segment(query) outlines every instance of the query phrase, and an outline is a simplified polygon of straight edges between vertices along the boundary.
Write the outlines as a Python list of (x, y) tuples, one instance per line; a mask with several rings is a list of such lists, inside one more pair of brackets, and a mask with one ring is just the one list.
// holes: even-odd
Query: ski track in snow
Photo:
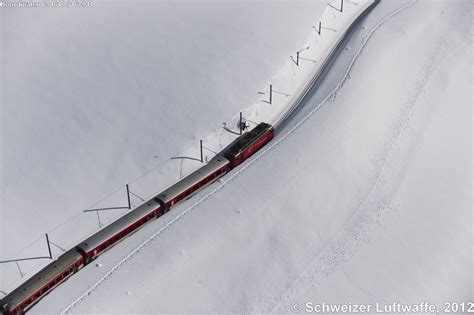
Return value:
[(361, 55), (365, 47), (376, 31), (389, 20), (418, 2), (418, 0), (414, 0), (404, 5), (390, 14), (386, 16), (374, 26), (363, 41), (361, 46), (349, 65), (342, 79), (331, 93), (305, 116), (297, 124), (262, 151), (260, 152), (248, 162), (232, 174), (219, 185), (170, 221), (160, 229), (154, 233), (115, 265), (91, 286), (64, 308), (60, 311), (60, 315), (64, 315), (69, 313), (95, 291), (103, 284), (126, 263), (133, 258), (160, 235), (181, 219), (221, 190), (236, 178), (246, 171), (252, 165), (279, 145), (298, 129), (325, 104), (332, 101), (336, 98), (338, 93), (348, 79), (356, 62)]
[[(442, 49), (447, 43), (443, 36), (438, 45), (422, 71), (421, 76), (414, 89), (408, 96), (406, 103), (396, 120), (395, 125), (389, 136), (390, 140), (376, 171), (376, 176), (370, 190), (344, 223), (341, 229), (328, 242), (323, 242), (324, 247), (303, 269), (266, 312), (291, 311), (288, 307), (290, 301), (294, 301), (301, 291), (317, 284), (324, 278), (329, 276), (339, 267), (352, 284), (369, 296), (375, 297), (373, 294), (361, 287), (351, 279), (342, 266), (357, 250), (363, 244), (369, 241), (369, 233), (376, 227), (383, 227), (381, 220), (384, 216), (395, 210), (390, 193), (386, 190), (388, 183), (386, 179), (392, 177), (385, 174), (397, 171), (393, 166), (401, 155), (409, 156), (416, 147), (421, 138), (426, 127), (437, 108), (430, 107), (417, 115), (425, 117), (417, 131), (410, 124), (416, 111), (424, 110), (415, 107), (417, 103), (426, 96), (426, 90), (435, 76), (456, 52), (469, 45), (465, 42), (457, 45), (445, 54), (442, 53)], [(345, 229), (351, 224), (355, 226), (353, 230)], [(385, 301), (384, 297), (376, 297), (379, 301)], [(406, 141), (402, 139), (406, 137), (410, 138)], [(406, 134), (409, 130), (412, 134)]]
[[(421, 130), (413, 130), (413, 138), (408, 140), (413, 143), (406, 148), (398, 148), (402, 142), (401, 138), (409, 136), (403, 133), (411, 127), (410, 123), (416, 103), (425, 96), (426, 90), (434, 76), (447, 61), (460, 49), (469, 44), (465, 43), (457, 46), (440, 61), (439, 51), (435, 51), (435, 60), (431, 60), (422, 75), (421, 80), (407, 102), (407, 108), (403, 108), (400, 119), (405, 118), (404, 123), (396, 122), (398, 130), (389, 144), (388, 152), (380, 167), (373, 184), (363, 200), (344, 223), (341, 229), (328, 241), (321, 240), (324, 245), (323, 249), (314, 257), (284, 291), (266, 312), (277, 313), (282, 310), (289, 311), (289, 301), (296, 301), (295, 297), (302, 290), (315, 285), (324, 278), (329, 276), (339, 267), (349, 281), (360, 290), (366, 294), (386, 303), (390, 303), (382, 297), (372, 294), (352, 280), (342, 266), (357, 250), (364, 243), (369, 242), (369, 234), (374, 226), (383, 226), (381, 222), (382, 217), (395, 210), (392, 204), (392, 197), (385, 189), (387, 185), (385, 172), (392, 172), (390, 161), (402, 154), (396, 150), (406, 150), (408, 155), (412, 152), (422, 135)], [(422, 129), (426, 126), (436, 108), (430, 108), (426, 114)], [(349, 224), (354, 224), (355, 230), (345, 230)], [(368, 209), (366, 213), (362, 211)]]

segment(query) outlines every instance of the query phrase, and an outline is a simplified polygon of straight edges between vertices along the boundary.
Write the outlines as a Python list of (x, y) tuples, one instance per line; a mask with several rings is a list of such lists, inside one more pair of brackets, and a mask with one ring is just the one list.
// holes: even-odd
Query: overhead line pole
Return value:
[(131, 204), (130, 195), (129, 186), (130, 185), (126, 184), (127, 195), (128, 203), (128, 209), (131, 209)]
[(272, 84), (270, 84), (270, 90), (269, 103), (272, 104), (272, 95), (273, 91)]
[(203, 162), (203, 142), (204, 141), (200, 140), (200, 158), (202, 164)]
[(47, 233), (45, 234), (48, 248), (49, 253), (49, 257), (52, 259), (53, 259), (50, 245), (48, 234)]
[(240, 112), (239, 128), (239, 132), (241, 136), (242, 134), (242, 112)]

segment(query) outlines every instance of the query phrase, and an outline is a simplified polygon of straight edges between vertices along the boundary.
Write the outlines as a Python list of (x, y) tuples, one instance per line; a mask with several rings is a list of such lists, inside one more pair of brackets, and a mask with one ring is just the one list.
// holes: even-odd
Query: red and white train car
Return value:
[(9, 294), (1, 301), (0, 308), (0, 313), (13, 314), (22, 314), (28, 310), (34, 305), (43, 297), (51, 291), (58, 285), (84, 266), (83, 256), (74, 249), (71, 249), (63, 254), (55, 261), (48, 265), (21, 285)]
[(143, 225), (169, 211), (171, 207), (191, 196), (201, 189), (227, 173), (257, 151), (273, 138), (274, 132), (272, 125), (261, 123), (252, 130), (243, 134), (220, 154), (205, 165), (168, 188), (153, 198), (102, 229), (59, 257), (58, 259), (47, 266), (1, 300), (0, 309), (0, 314), (21, 314), (29, 309), (56, 286), (93, 260), (99, 255), (130, 234), (135, 232)]
[(222, 155), (231, 161), (232, 168), (237, 166), (257, 151), (267, 143), (274, 137), (274, 128), (270, 125), (266, 123), (261, 123), (249, 132), (245, 133), (237, 139), (226, 149), (224, 151)]

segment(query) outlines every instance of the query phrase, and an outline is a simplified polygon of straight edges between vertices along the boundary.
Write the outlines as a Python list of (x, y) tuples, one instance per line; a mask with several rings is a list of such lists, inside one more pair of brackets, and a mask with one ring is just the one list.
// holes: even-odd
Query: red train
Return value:
[(124, 238), (138, 230), (141, 226), (154, 219), (158, 218), (179, 202), (188, 198), (204, 187), (215, 181), (240, 164), (271, 140), (274, 135), (274, 128), (266, 123), (261, 123), (238, 138), (207, 164), (171, 186), (153, 198), (99, 231), (62, 255), (55, 261), (48, 265), (17, 288), (0, 301), (0, 313), (5, 315), (16, 314), (23, 314), (58, 285), (89, 263), (102, 253)]

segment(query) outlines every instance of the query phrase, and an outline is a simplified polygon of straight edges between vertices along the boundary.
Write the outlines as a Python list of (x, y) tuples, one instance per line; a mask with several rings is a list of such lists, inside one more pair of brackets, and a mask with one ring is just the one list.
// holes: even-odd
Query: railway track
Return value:
[[(91, 262), (103, 252), (109, 249), (118, 242), (153, 219), (158, 218), (167, 212), (179, 202), (190, 197), (196, 192), (229, 172), (241, 164), (272, 140), (274, 133), (274, 128), (280, 130), (294, 114), (309, 92), (326, 74), (341, 48), (345, 40), (349, 37), (356, 26), (381, 0), (376, 0), (350, 25), (326, 59), (323, 66), (316, 70), (300, 95), (281, 119), (273, 126), (264, 123), (260, 124), (251, 131), (245, 133), (220, 153), (217, 158), (173, 185), (147, 202), (138, 207), (60, 256), (56, 261), (47, 266), (1, 300), (0, 309), (1, 314), (22, 314), (30, 309), (57, 286)], [(272, 150), (295, 131), (315, 113), (340, 87), (339, 86), (293, 127), (276, 141), (261, 151), (247, 163), (240, 167), (214, 189), (172, 220), (140, 245), (111, 269), (92, 286), (66, 307), (60, 314), (65, 314), (71, 310), (122, 266), (127, 261), (133, 257), (160, 234), (187, 214), (211, 197), (245, 171), (263, 156)], [(353, 60), (346, 75), (347, 77), (355, 60)]]

